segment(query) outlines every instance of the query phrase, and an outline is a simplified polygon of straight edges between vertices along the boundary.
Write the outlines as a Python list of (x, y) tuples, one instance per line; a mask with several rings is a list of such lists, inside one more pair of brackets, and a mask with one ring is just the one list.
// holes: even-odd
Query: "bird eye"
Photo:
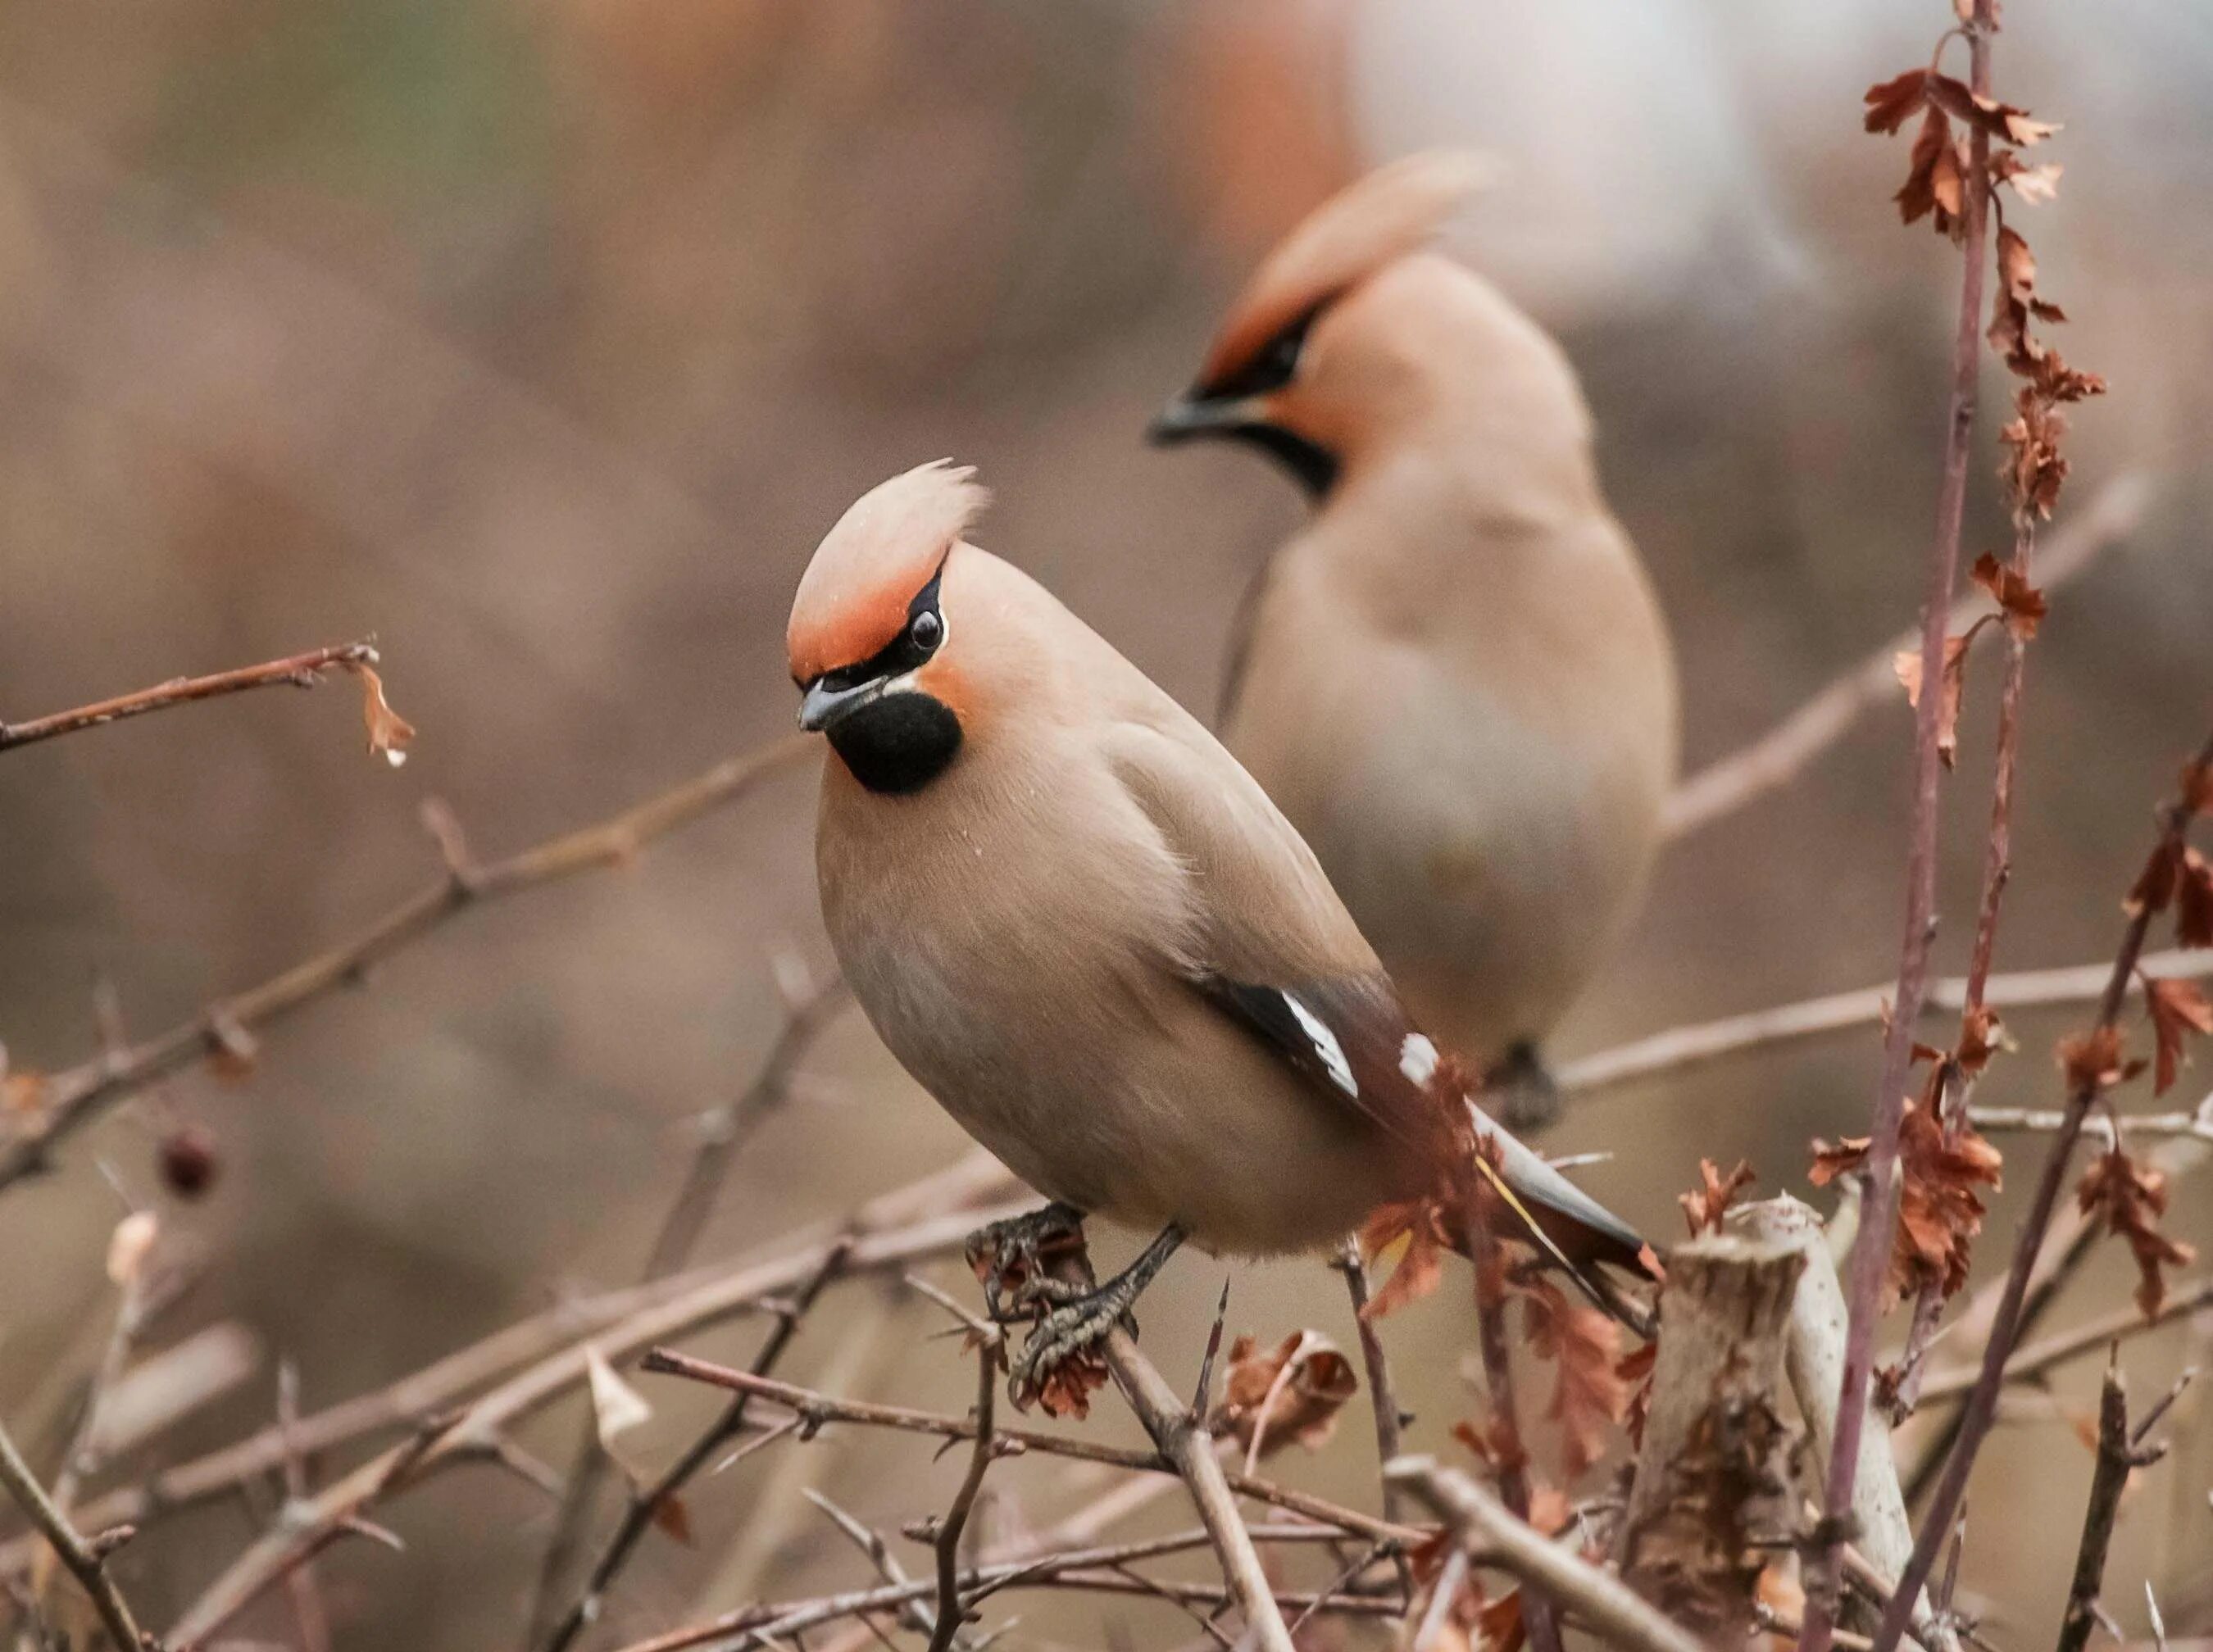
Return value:
[(943, 638), (944, 626), (942, 619), (936, 611), (925, 609), (911, 619), (908, 629), (908, 637), (914, 646), (925, 653), (935, 650)]

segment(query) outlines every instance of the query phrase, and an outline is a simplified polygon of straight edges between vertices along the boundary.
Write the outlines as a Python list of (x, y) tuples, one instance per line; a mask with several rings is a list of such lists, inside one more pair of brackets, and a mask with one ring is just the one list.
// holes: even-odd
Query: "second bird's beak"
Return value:
[(889, 680), (880, 678), (844, 687), (832, 687), (820, 677), (805, 687), (798, 719), (800, 728), (808, 732), (825, 732), (881, 696)]
[(1260, 398), (1208, 398), (1190, 392), (1174, 399), (1147, 426), (1146, 439), (1155, 445), (1166, 446), (1266, 422)]

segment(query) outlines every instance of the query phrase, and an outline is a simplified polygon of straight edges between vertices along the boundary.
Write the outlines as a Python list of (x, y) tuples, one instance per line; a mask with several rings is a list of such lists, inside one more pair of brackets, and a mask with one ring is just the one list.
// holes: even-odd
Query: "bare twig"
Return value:
[(2058, 1642), (2058, 1652), (2082, 1652), (2099, 1618), (2099, 1596), (2124, 1489), (2132, 1471), (2159, 1460), (2166, 1447), (2139, 1448), (2132, 1440), (2125, 1383), (2119, 1366), (2117, 1346), (2106, 1369), (2101, 1392), (2095, 1466), (2071, 1585)]
[[(497, 1458), (500, 1439), (514, 1423), (586, 1380), (587, 1350), (578, 1342), (514, 1374), (450, 1419), (435, 1419), (411, 1439), (393, 1447), (319, 1491), (310, 1503), (239, 1557), (186, 1612), (169, 1638), (186, 1649), (283, 1576), (334, 1528), (458, 1462)], [(832, 1238), (714, 1272), (686, 1291), (636, 1314), (588, 1340), (610, 1361), (625, 1358), (661, 1340), (711, 1323), (802, 1287), (835, 1252), (850, 1244), (845, 1271), (853, 1273), (893, 1271), (954, 1251), (978, 1222), (1015, 1213), (1020, 1207), (1007, 1205), (917, 1216), (908, 1213), (914, 1189), (880, 1199), (855, 1225), (857, 1239)]]
[[(1213, 1537), (1203, 1529), (972, 1570), (958, 1579), (960, 1592), (972, 1600), (1010, 1589), (1040, 1588), (1156, 1596), (1220, 1610), (1235, 1602), (1230, 1588), (1134, 1576), (1123, 1569), (1137, 1561), (1209, 1548)], [(931, 1597), (937, 1586), (932, 1578), (789, 1602), (750, 1604), (708, 1620), (630, 1643), (621, 1652), (681, 1652), (693, 1647), (767, 1644), (832, 1621), (897, 1610), (906, 1603)], [(1292, 1593), (1278, 1597), (1282, 1604), (1304, 1610), (1319, 1603), (1320, 1612), (1388, 1618), (1399, 1612), (1395, 1597), (1350, 1593), (1338, 1587), (1325, 1594)], [(1259, 1527), (1251, 1532), (1254, 1539), (1270, 1542), (1314, 1542), (1322, 1534), (1314, 1527)]]
[[(1980, 1372), (1962, 1412), (1954, 1442), (1909, 1563), (1900, 1576), (1900, 1595), (1890, 1603), (1876, 1636), (1877, 1652), (1889, 1652), (1903, 1631), (1908, 1606), (1931, 1569), (1964, 1494), (1972, 1460), (1995, 1417), (2006, 1363), (2020, 1332), (2024, 1305), (2084, 1118), (2100, 1089), (2100, 1074), (2070, 1074), (2065, 1119), (2046, 1156), (1985, 1343)], [(2095, 1020), (2094, 1039), (2114, 1027), (2158, 902), (2140, 899), (2128, 921)], [(2196, 806), (2186, 790), (2163, 811), (2155, 858), (2178, 855)], [(2192, 773), (2213, 765), (2213, 736), (2210, 736), (2193, 758)]]
[[(599, 1614), (607, 1592), (667, 1503), (744, 1429), (751, 1397), (740, 1392), (722, 1412), (654, 1484), (636, 1493), (616, 1530), (590, 1573), (581, 1594), (546, 1641), (546, 1652), (564, 1652)], [(800, 1323), (830, 1283), (844, 1270), (855, 1249), (850, 1237), (842, 1237), (827, 1247), (772, 1328), (753, 1360), (753, 1375), (765, 1376), (787, 1349)]]
[(1525, 1585), (1542, 1589), (1601, 1639), (1634, 1652), (1700, 1652), (1697, 1637), (1650, 1606), (1620, 1580), (1550, 1541), (1506, 1509), (1465, 1474), (1441, 1467), (1429, 1457), (1402, 1457), (1387, 1466), (1386, 1475), (1442, 1519), (1473, 1559), (1512, 1571)]
[[(834, 1422), (889, 1429), (963, 1442), (977, 1438), (974, 1419), (886, 1404), (845, 1399), (690, 1356), (659, 1347), (646, 1354), (641, 1369), (675, 1375), (763, 1399), (802, 1419), (802, 1435)], [(1424, 1534), (1418, 1529), (1387, 1521), (1286, 1486), (1225, 1467), (1225, 1481), (1233, 1492), (1370, 1540), (1413, 1543)], [(996, 1429), (995, 1455), (1009, 1457), (1032, 1452), (1146, 1473), (1179, 1475), (1179, 1466), (1163, 1454), (1109, 1445), (1079, 1436), (1051, 1434), (1002, 1426)]]
[[(2096, 1349), (2169, 1326), (2213, 1304), (2213, 1277), (2208, 1277), (2169, 1289), (2156, 1315), (2147, 1316), (2132, 1303), (2097, 1317), (2079, 1326), (2019, 1348), (2004, 1365), (2004, 1381), (2011, 1383), (2025, 1381)], [(1970, 1392), (1977, 1378), (1978, 1369), (1969, 1365), (1936, 1375), (1925, 1385), (1923, 1397), (1926, 1402), (1954, 1398)]]
[[(1966, 1309), (1955, 1316), (1939, 1350), (1948, 1345), (1960, 1350), (1962, 1357), (1924, 1386), (1922, 1410), (1894, 1433), (1894, 1443), (1908, 1501), (1920, 1503), (1942, 1468), (1963, 1420), (1959, 1410), (1948, 1407), (1939, 1412), (1938, 1403), (1962, 1373), (1972, 1387), (1981, 1353), (2008, 1293), (2009, 1275), (1989, 1282), (1977, 1289)], [(2015, 1332), (2016, 1339), (2038, 1325), (2094, 1253), (2099, 1230), (2093, 1219), (2070, 1204), (2056, 1212), (2032, 1271)], [(2161, 1143), (2149, 1156), (2149, 1166), (2176, 1182), (2213, 1163), (2213, 1146), (2191, 1136), (2175, 1136)]]
[(11, 1436), (0, 1426), (0, 1482), (41, 1533), (90, 1599), (119, 1652), (136, 1652), (146, 1643), (123, 1595), (107, 1570), (104, 1561), (52, 1501), (21, 1456)]
[[(1527, 1456), (1521, 1434), (1508, 1339), (1503, 1260), (1484, 1204), (1492, 1196), (1489, 1181), (1476, 1179), (1472, 1163), (1464, 1197), (1472, 1271), (1478, 1344), (1490, 1410), (1490, 1430), (1497, 1460), (1495, 1469), (1502, 1502), (1514, 1519), (1527, 1523), (1531, 1509)], [(1543, 1585), (1523, 1581), (1522, 1617), (1533, 1652), (1561, 1652), (1558, 1608)]]
[[(306, 1417), (290, 1433), (273, 1424), (238, 1442), (91, 1501), (82, 1512), (87, 1524), (96, 1528), (126, 1524), (144, 1527), (165, 1515), (223, 1496), (245, 1483), (281, 1470), (290, 1454), (312, 1456), (365, 1437), (403, 1429), (420, 1430), (471, 1393), (524, 1366), (554, 1359), (566, 1361), (567, 1385), (582, 1381), (582, 1347), (591, 1341), (608, 1350), (634, 1351), (658, 1338), (754, 1309), (761, 1298), (802, 1277), (823, 1239), (819, 1230), (784, 1235), (765, 1251), (771, 1260), (714, 1264), (649, 1285), (634, 1286), (564, 1303), (443, 1357), (407, 1377)], [(1018, 1185), (997, 1162), (978, 1150), (951, 1167), (873, 1200), (858, 1218), (858, 1227), (873, 1233), (939, 1220), (984, 1220), (984, 1204), (1014, 1195)], [(28, 1568), (34, 1545), (20, 1540), (0, 1545), (0, 1576), (19, 1576)], [(765, 1276), (783, 1280), (748, 1295), (744, 1283)]]
[[(743, 1092), (698, 1120), (698, 1147), (649, 1252), (643, 1277), (649, 1281), (664, 1277), (689, 1261), (740, 1147), (787, 1100), (800, 1063), (848, 1001), (842, 979), (834, 977), (789, 1002), (786, 1019)], [(600, 1446), (595, 1419), (588, 1413), (540, 1567), (526, 1643), (540, 1645), (554, 1632), (557, 1612), (597, 1510), (609, 1459)]]
[(929, 1643), (930, 1652), (950, 1652), (965, 1618), (957, 1583), (961, 1537), (995, 1451), (994, 1411), (1001, 1362), (998, 1356), (1000, 1339), (993, 1335), (976, 1349), (978, 1375), (975, 1437), (968, 1467), (936, 1534), (935, 1547), (938, 1589), (936, 1618)]
[[(277, 1369), (277, 1427), (292, 1448), (287, 1450), (283, 1478), (287, 1506), (304, 1504), (311, 1494), (308, 1465), (294, 1437), (299, 1421), (299, 1385), (297, 1368), (289, 1357), (280, 1360)], [(286, 1579), (302, 1652), (328, 1652), (332, 1638), (328, 1611), (311, 1562), (303, 1562)]]
[[(1891, 987), (1887, 984), (1862, 988), (1666, 1030), (1566, 1064), (1554, 1076), (1562, 1091), (1583, 1096), (1661, 1076), (1673, 1076), (1723, 1059), (1881, 1023), (1887, 1011)], [(2100, 963), (1992, 975), (1987, 981), (1983, 1002), (1993, 1009), (2025, 1009), (2093, 1003), (2102, 994), (2110, 973), (2110, 964)], [(2146, 954), (2140, 965), (2154, 978), (2213, 976), (2213, 952), (2174, 949)], [(1944, 978), (1930, 981), (1922, 1005), (1923, 1013), (1964, 1010), (1966, 1001), (1966, 978)], [(2132, 981), (2127, 990), (2132, 997), (2141, 996), (2141, 984)]]
[(367, 969), (437, 929), (465, 908), (581, 873), (629, 863), (646, 844), (743, 795), (771, 776), (809, 756), (813, 742), (797, 735), (730, 759), (606, 820), (551, 839), (505, 859), (457, 870), (391, 910), (350, 940), (334, 946), (143, 1042), (46, 1076), (36, 1091), (37, 1109), (0, 1148), (0, 1190), (40, 1171), (57, 1142), (90, 1122), (105, 1108), (213, 1052), (235, 1049), (241, 1037), (362, 978)]
[(362, 641), (317, 649), (248, 667), (191, 679), (174, 678), (155, 686), (13, 725), (0, 720), (0, 752), (184, 704), (271, 686), (315, 686), (328, 668), (376, 664), (378, 655), (370, 643)]
[[(2185, 1137), (2213, 1143), (2213, 1110), (2202, 1104), (2195, 1112), (2125, 1115), (2119, 1122), (2129, 1136), (2141, 1137)], [(1973, 1107), (1969, 1113), (1969, 1121), (1985, 1133), (2018, 1132), (2050, 1134), (2064, 1129), (2067, 1116), (2063, 1109)], [(2103, 1140), (2109, 1147), (2115, 1143), (2116, 1132), (2112, 1120), (2094, 1113), (2082, 1121), (2082, 1133)]]
[[(1387, 1359), (1380, 1336), (1366, 1314), (1371, 1287), (1356, 1239), (1347, 1239), (1333, 1263), (1346, 1281), (1370, 1398), (1380, 1465), (1398, 1458), (1405, 1418), (1399, 1409)], [(1382, 1508), (1386, 1519), (1397, 1519), (1398, 1488), (1386, 1480), (1382, 1489)]]
[[(1663, 829), (1670, 838), (1684, 837), (1790, 783), (1814, 759), (1841, 739), (1871, 707), (1893, 702), (1899, 691), (1893, 664), (1897, 655), (1918, 645), (1918, 628), (1899, 634), (1836, 679), (1765, 735), (1711, 763), (1680, 783), (1663, 811)], [(2143, 518), (2155, 492), (2153, 476), (2133, 471), (2109, 482), (2082, 511), (2049, 537), (2040, 564), (2044, 588), (2048, 593), (2074, 576), (2106, 549), (2131, 534)], [(1954, 611), (1969, 622), (1997, 611), (1996, 605), (1982, 595), (1961, 594)]]

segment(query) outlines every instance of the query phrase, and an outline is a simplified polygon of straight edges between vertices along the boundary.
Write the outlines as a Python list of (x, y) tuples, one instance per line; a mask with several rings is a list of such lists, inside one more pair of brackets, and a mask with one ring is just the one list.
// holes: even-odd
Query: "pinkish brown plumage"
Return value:
[(1666, 628), (1638, 556), (1603, 499), (1592, 456), (1590, 418), (1571, 369), (1556, 344), (1488, 283), (1430, 245), (1479, 168), (1468, 158), (1430, 154), (1387, 167), (1324, 205), (1266, 261), (1233, 308), (1196, 386), (1155, 424), (1161, 440), (1219, 435), (1250, 442), (1285, 462), (1315, 498), (1314, 518), (1272, 558), (1242, 618), (1222, 737), (1303, 834), (1417, 1016), (1474, 1060), (1518, 1066), (1575, 999), (1634, 909), (1655, 852), (1677, 748), (1675, 677)]
[[(802, 724), (826, 731), (838, 756), (825, 767), (816, 831), (824, 920), (856, 997), (894, 1056), (973, 1135), (1040, 1192), (1077, 1210), (1162, 1231), (1144, 1277), (1185, 1235), (1232, 1253), (1283, 1253), (1333, 1243), (1382, 1202), (1427, 1193), (1438, 1183), (1439, 1155), (1485, 1122), (1444, 1083), (1450, 1067), (1417, 1028), (1305, 844), (1253, 780), (1200, 724), (1034, 581), (956, 534), (978, 499), (963, 473), (930, 466), (887, 483), (834, 528), (800, 589), (792, 665), (805, 692)], [(1570, 1257), (1637, 1265), (1635, 1234), (1502, 1131), (1509, 1179)], [(852, 631), (866, 656), (831, 661), (799, 648), (841, 631), (840, 602), (908, 618), (889, 643), (876, 624)], [(911, 540), (877, 531), (896, 518)]]

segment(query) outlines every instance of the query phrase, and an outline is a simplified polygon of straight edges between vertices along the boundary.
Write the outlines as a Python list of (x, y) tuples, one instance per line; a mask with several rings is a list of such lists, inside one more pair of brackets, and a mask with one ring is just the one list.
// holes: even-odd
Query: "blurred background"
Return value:
[[(1035, 573), (1187, 704), (1210, 710), (1236, 596), (1302, 509), (1284, 480), (1242, 452), (1147, 450), (1143, 421), (1190, 376), (1224, 303), (1257, 256), (1309, 206), (1378, 160), (1439, 142), (1479, 146), (1503, 165), (1456, 244), (1559, 335), (1586, 379), (1610, 497), (1649, 561), (1679, 640), (1692, 766), (1755, 735), (1910, 619), (1935, 497), (1956, 256), (1892, 209), (1906, 145), (1861, 134), (1861, 88), (1919, 62), (1951, 16), (1941, 0), (1871, 0), (1847, 8), (1491, 0), (16, 0), (0, 8), (0, 710), (14, 717), (374, 632), (393, 702), (422, 731), (405, 770), (365, 759), (349, 690), (243, 697), (78, 736), (0, 759), (0, 1033), (19, 1071), (94, 1053), (96, 980), (143, 1035), (344, 936), (436, 873), (418, 805), (443, 797), (485, 856), (594, 820), (790, 727), (780, 638), (792, 584), (826, 524), (875, 480), (941, 454), (977, 464), (998, 497), (977, 538)], [(247, 1076), (186, 1076), (69, 1143), (58, 1173), (0, 1198), (0, 1409), (38, 1434), (105, 1337), (115, 1180), (210, 1265), (155, 1342), (228, 1320), (298, 1363), (309, 1409), (369, 1389), (576, 1289), (633, 1279), (692, 1146), (688, 1121), (741, 1088), (782, 1017), (775, 960), (827, 972), (811, 875), (812, 778), (798, 771), (619, 869), (480, 911), (271, 1034)], [(2069, 509), (2129, 472), (2154, 479), (2143, 521), (2062, 597), (2034, 650), (2003, 969), (2108, 958), (2154, 802), (2213, 709), (2203, 434), (2213, 421), (2213, 12), (2151, 0), (2066, 8), (2020, 0), (1997, 47), (2000, 92), (2065, 126), (2060, 199), (2023, 215), (2076, 361), (2113, 385), (2078, 418)], [(1567, 1055), (1679, 1022), (1881, 979), (1895, 965), (1908, 732), (1900, 696), (1792, 787), (1671, 849), (1634, 936), (1566, 1029)], [(1862, 1127), (1877, 1054), (1874, 1033), (1593, 1099), (1547, 1144), (1613, 1152), (1586, 1184), (1658, 1234), (1704, 1154), (1802, 1192), (1807, 1138)], [(959, 1471), (918, 1443), (845, 1440), (783, 1472), (758, 1459), (693, 1497), (694, 1545), (650, 1545), (597, 1635), (607, 1645), (716, 1605), (861, 1581), (866, 1564), (809, 1511), (758, 1557), (735, 1535), (765, 1500), (814, 1483), (888, 1527), (942, 1506)], [(464, 1472), (387, 1510), (410, 1551), (343, 1545), (321, 1566), (341, 1647), (515, 1645), (552, 1505), (514, 1480)], [(850, 1015), (810, 1055), (795, 1100), (745, 1149), (700, 1254), (734, 1254), (960, 1155), (966, 1143)], [(1984, 1455), (1966, 1570), (2002, 1642), (2042, 1636), (2062, 1597), (2092, 1458), (2067, 1423), (2094, 1375), (2085, 1366)], [(852, 1286), (808, 1328), (784, 1369), (959, 1411), (972, 1380), (927, 1307)], [(2150, 1576), (2179, 1634), (2213, 1622), (2204, 1429), (2125, 1513), (2106, 1598), (2135, 1634)], [(1942, 963), (1962, 962), (1982, 837), (1995, 666), (1984, 665), (1948, 794)], [(223, 1503), (166, 1527), (126, 1552), (132, 1594), (165, 1624), (255, 1528)], [(1421, 1449), (1467, 1410), (1459, 1302), (1390, 1326)], [(1232, 1329), (1350, 1334), (1340, 1281), (1317, 1265), (1237, 1270)], [(1169, 1645), (1192, 1626), (1149, 1602), (1031, 1602), (1013, 1644)], [(1147, 1347), (1173, 1373), (1193, 1370), (1222, 1269), (1187, 1256), (1149, 1300)], [(271, 1415), (269, 1363), (136, 1466), (221, 1443)], [(217, 1183), (190, 1205), (162, 1192), (154, 1144), (181, 1119), (215, 1139)], [(1350, 1420), (1328, 1450), (1281, 1471), (1343, 1497), (1372, 1497), (1373, 1445)], [(1983, 1099), (2051, 1105), (2056, 1017), (2039, 1016)], [(2003, 540), (1985, 418), (1966, 551)], [(2134, 1348), (2138, 1393), (2163, 1390), (2185, 1339)], [(2114, 1254), (2064, 1311), (2110, 1306), (2133, 1275)], [(2203, 1190), (2178, 1198), (2177, 1234), (2213, 1241)], [(529, 1437), (565, 1462), (576, 1415), (559, 1411)], [(655, 1386), (668, 1442), (705, 1412)], [(263, 1643), (292, 1635), (277, 1600), (239, 1626)]]

